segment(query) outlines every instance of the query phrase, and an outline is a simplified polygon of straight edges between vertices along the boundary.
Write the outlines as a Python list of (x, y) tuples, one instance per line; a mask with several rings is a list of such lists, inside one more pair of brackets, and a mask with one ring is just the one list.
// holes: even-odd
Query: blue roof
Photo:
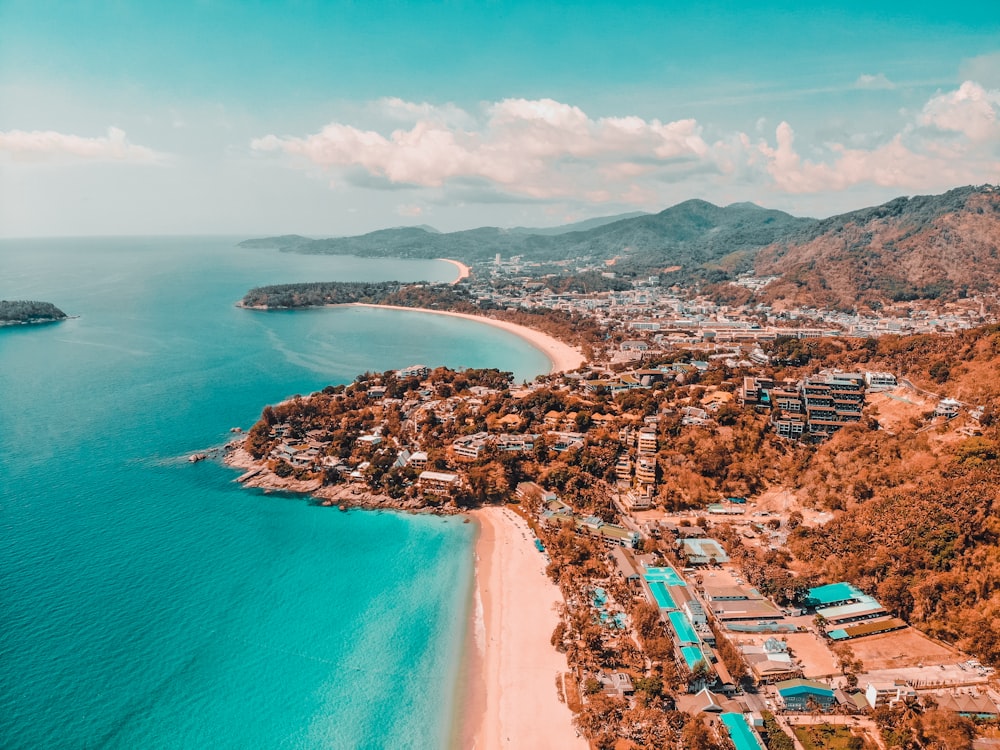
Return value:
[(677, 611), (671, 611), (668, 616), (679, 641), (682, 645), (689, 644), (698, 644), (700, 640), (694, 630), (693, 626), (684, 613)]
[(736, 713), (723, 713), (720, 717), (736, 749), (737, 750), (764, 750), (756, 735), (750, 728), (742, 714)]
[(805, 602), (811, 606), (826, 606), (863, 597), (865, 594), (848, 582), (840, 582), (810, 589), (807, 593)]

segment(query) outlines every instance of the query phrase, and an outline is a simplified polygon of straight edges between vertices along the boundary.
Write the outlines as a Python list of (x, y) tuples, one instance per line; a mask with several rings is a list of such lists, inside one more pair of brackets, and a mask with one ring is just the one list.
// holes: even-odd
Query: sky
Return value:
[(936, 193), (962, 185), (1000, 182), (1000, 4), (993, 2), (676, 2), (351, 1), (301, 2), (0, 0), (0, 236), (268, 234), (349, 235), (399, 225), (429, 225), (446, 232), (479, 226), (548, 226), (638, 210), (654, 212), (694, 197), (722, 205), (746, 200), (802, 216), (828, 216), (906, 195)]

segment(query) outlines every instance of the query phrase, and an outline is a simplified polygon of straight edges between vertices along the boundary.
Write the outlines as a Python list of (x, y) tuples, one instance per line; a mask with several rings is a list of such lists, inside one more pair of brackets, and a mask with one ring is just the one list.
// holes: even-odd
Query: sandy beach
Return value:
[(365, 303), (352, 303), (359, 306), (373, 307), (456, 317), (491, 325), (509, 332), (523, 339), (544, 353), (550, 360), (552, 373), (574, 370), (579, 368), (586, 360), (578, 349), (548, 335), (528, 327), (483, 316), (447, 311), (388, 305), (373, 305)]
[(456, 260), (445, 258), (438, 258), (437, 260), (449, 263), (453, 265), (458, 269), (459, 275), (451, 284), (455, 285), (459, 283), (470, 276), (470, 268), (462, 262)]
[(464, 708), (465, 724), (462, 746), (479, 750), (495, 750), (501, 748), (531, 748), (535, 750), (585, 750), (588, 744), (578, 735), (571, 722), (571, 712), (561, 699), (557, 682), (567, 669), (566, 659), (550, 643), (551, 634), (559, 620), (555, 608), (562, 596), (545, 574), (545, 558), (534, 546), (532, 535), (525, 521), (508, 509), (486, 508), (473, 513), (481, 527), (476, 546), (476, 595), (474, 632), (475, 652), (472, 656), (469, 689)]

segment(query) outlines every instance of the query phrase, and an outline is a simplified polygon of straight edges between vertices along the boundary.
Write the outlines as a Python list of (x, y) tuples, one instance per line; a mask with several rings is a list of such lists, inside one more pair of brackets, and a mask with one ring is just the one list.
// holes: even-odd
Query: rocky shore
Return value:
[(441, 515), (453, 515), (464, 511), (452, 505), (429, 505), (420, 498), (393, 498), (385, 494), (373, 493), (367, 486), (356, 484), (324, 485), (320, 479), (302, 480), (289, 477), (280, 477), (269, 468), (266, 461), (254, 459), (243, 447), (244, 440), (233, 440), (224, 447), (222, 460), (225, 465), (246, 471), (238, 480), (245, 487), (261, 489), (267, 492), (274, 491), (298, 493), (309, 496), (318, 505), (335, 506), (345, 509), (355, 508), (374, 510), (391, 510), (430, 513)]

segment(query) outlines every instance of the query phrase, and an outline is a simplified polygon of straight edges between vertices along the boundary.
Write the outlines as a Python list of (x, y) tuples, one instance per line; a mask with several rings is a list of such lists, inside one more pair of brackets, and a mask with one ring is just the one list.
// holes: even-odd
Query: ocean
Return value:
[(188, 464), (188, 454), (229, 440), (231, 426), (250, 427), (265, 404), (353, 379), (357, 374), (417, 364), (512, 369), (519, 382), (549, 370), (546, 356), (507, 332), (473, 322), (417, 313), (351, 307), (269, 313), (236, 309), (234, 302), (255, 285), (314, 280), (450, 280), (456, 269), (445, 262), (288, 255), (269, 249), (238, 249), (233, 238), (0, 240), (0, 298), (49, 300), (75, 318), (53, 325), (0, 329), (0, 748), (437, 748), (449, 745), (471, 591), (474, 527), (461, 519), (361, 511), (341, 512), (311, 505), (302, 498), (243, 489), (232, 481), (238, 473), (211, 461)]

